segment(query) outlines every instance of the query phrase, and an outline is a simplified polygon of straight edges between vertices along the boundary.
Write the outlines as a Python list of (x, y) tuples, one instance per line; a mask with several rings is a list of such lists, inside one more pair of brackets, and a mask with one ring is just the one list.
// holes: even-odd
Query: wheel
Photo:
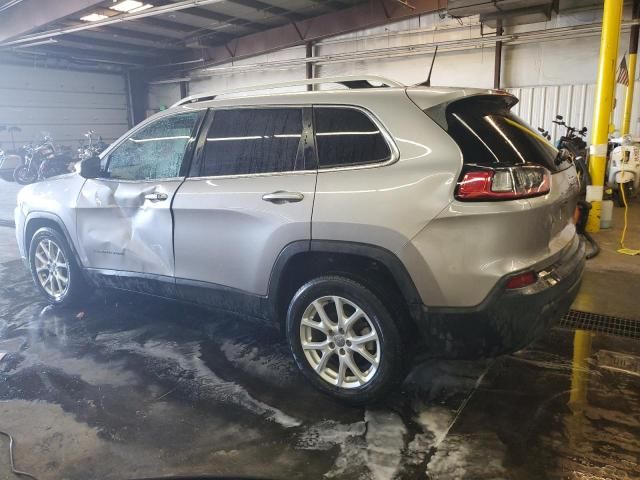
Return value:
[[(619, 207), (625, 207), (625, 198), (628, 205), (633, 194), (633, 182), (626, 182), (622, 184), (617, 184), (617, 188), (615, 198), (616, 196), (616, 202)], [(622, 197), (624, 193), (624, 198)]]
[(18, 183), (22, 185), (26, 185), (35, 182), (38, 175), (30, 172), (26, 165), (20, 165), (14, 170), (13, 175), (14, 180)]
[(361, 284), (347, 278), (336, 276), (315, 278), (300, 288), (291, 301), (287, 315), (287, 336), (289, 345), (297, 365), (305, 376), (315, 387), (341, 400), (354, 404), (368, 403), (380, 398), (391, 388), (403, 380), (405, 375), (402, 344), (399, 331), (391, 316), (378, 297)]
[(70, 304), (80, 296), (84, 286), (84, 282), (79, 268), (64, 237), (55, 229), (44, 227), (36, 231), (31, 241), (29, 251), (29, 260), (32, 276), (36, 285), (51, 304), (60, 305)]

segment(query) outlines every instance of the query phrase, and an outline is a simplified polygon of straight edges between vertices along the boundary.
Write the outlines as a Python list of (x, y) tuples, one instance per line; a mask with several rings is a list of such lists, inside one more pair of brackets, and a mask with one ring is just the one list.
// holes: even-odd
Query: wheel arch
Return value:
[(307, 240), (290, 243), (282, 250), (272, 269), (269, 282), (267, 298), (271, 316), (282, 326), (290, 299), (303, 284), (315, 277), (330, 274), (342, 275), (365, 285), (386, 301), (398, 302), (414, 322), (420, 318), (422, 301), (413, 281), (405, 267), (397, 256), (384, 248), (369, 244), (357, 242), (326, 240)]
[(60, 217), (52, 213), (46, 212), (32, 212), (27, 217), (25, 221), (23, 242), (27, 259), (29, 255), (30, 244), (34, 234), (41, 228), (48, 227), (56, 230), (64, 236), (78, 266), (82, 266), (78, 253), (67, 229)]

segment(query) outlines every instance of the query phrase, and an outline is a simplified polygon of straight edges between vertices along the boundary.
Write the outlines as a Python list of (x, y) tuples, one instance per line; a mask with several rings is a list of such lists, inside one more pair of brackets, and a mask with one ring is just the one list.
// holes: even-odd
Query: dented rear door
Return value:
[(174, 277), (173, 226), (171, 204), (175, 193), (183, 181), (186, 163), (192, 149), (201, 113), (196, 111), (166, 115), (146, 123), (134, 130), (104, 156), (101, 178), (87, 180), (82, 189), (77, 206), (77, 230), (79, 251), (85, 266), (94, 269), (122, 271)]

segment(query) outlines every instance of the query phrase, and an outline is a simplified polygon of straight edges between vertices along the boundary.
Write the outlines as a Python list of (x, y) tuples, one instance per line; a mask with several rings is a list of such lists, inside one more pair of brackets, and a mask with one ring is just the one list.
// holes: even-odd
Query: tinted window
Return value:
[(291, 171), (305, 169), (303, 156), (299, 148), (302, 136), (302, 110), (298, 108), (272, 108), (267, 109), (253, 109), (219, 110), (215, 111), (213, 121), (207, 133), (202, 170), (202, 176), (232, 175)]
[(316, 138), (320, 168), (355, 165), (384, 161), (390, 159), (391, 152), (381, 132), (372, 120), (365, 114), (358, 110), (350, 108), (339, 108), (322, 107), (314, 109)]
[[(471, 98), (452, 103), (446, 110), (446, 121), (443, 126), (460, 147), (465, 163), (485, 165), (498, 164), (507, 166), (528, 163), (540, 164), (552, 170), (558, 170), (555, 160), (558, 152), (550, 143), (518, 117), (510, 112), (503, 99), (478, 99)], [(433, 112), (434, 121), (438, 115)]]
[(179, 114), (159, 119), (136, 131), (113, 151), (108, 157), (107, 172), (109, 178), (127, 180), (140, 180), (164, 178), (171, 178), (179, 176), (184, 155), (199, 116), (199, 111), (190, 113)]

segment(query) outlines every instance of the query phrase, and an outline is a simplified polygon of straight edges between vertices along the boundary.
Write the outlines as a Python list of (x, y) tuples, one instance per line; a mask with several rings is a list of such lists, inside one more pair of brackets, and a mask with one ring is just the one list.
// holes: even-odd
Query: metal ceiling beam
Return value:
[(144, 58), (125, 55), (121, 55), (92, 50), (87, 50), (75, 48), (63, 48), (56, 45), (51, 47), (46, 47), (39, 46), (28, 49), (21, 50), (21, 54), (41, 55), (49, 57), (68, 58), (74, 60), (96, 63), (100, 63), (129, 66), (130, 67), (143, 66), (149, 58)]
[[(209, 47), (174, 57), (172, 61), (176, 64), (204, 57), (203, 63), (188, 63), (190, 70), (224, 63), (286, 48), (302, 45), (329, 37), (378, 26), (441, 9), (442, 0), (412, 0), (412, 8), (408, 8), (393, 0), (370, 0), (357, 6), (321, 15), (313, 18), (233, 39), (224, 45)], [(163, 63), (167, 64), (166, 57)]]
[[(113, 25), (131, 21), (153, 17), (174, 11), (178, 11), (199, 6), (209, 5), (226, 2), (228, 0), (186, 0), (147, 9), (140, 12), (117, 15), (111, 17), (107, 19), (94, 22), (84, 22), (75, 26), (50, 30), (22, 37), (18, 39), (10, 41), (2, 41), (0, 38), (0, 46), (4, 46), (15, 45), (23, 43), (30, 43), (38, 40), (52, 38), (70, 33), (93, 29), (109, 25)], [(97, 0), (66, 0), (63, 2), (55, 2), (55, 5), (64, 5), (77, 3), (96, 4), (101, 2)], [(52, 19), (48, 21), (39, 22), (37, 26), (47, 25), (56, 19)], [(36, 0), (28, 0), (31, 2), (38, 3), (42, 10), (42, 4)], [(47, 2), (47, 5), (54, 5), (54, 2)], [(12, 35), (5, 38), (12, 38), (17, 35)], [(0, 22), (0, 29), (4, 23)]]
[(52, 1), (25, 0), (4, 11), (0, 17), (0, 43), (28, 33), (36, 29), (63, 18), (102, 3), (103, 0), (74, 0)]

